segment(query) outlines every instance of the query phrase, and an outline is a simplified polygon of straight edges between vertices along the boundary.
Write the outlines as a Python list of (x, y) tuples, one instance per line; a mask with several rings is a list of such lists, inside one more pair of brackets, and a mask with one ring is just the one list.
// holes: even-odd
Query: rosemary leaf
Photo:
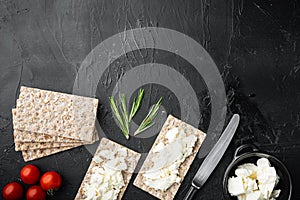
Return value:
[(129, 134), (129, 124), (128, 113), (127, 108), (125, 95), (123, 94), (121, 94), (120, 97), (122, 110), (121, 111), (123, 119), (124, 125), (126, 129), (126, 130)]
[(141, 103), (141, 101), (143, 97), (144, 93), (144, 89), (140, 89), (138, 93), (138, 97), (136, 98), (135, 96), (133, 103), (133, 105), (132, 105), (129, 117), (129, 123), (135, 115), (139, 108)]
[(117, 122), (118, 127), (121, 129), (124, 135), (128, 140), (129, 136), (129, 132), (124, 124), (124, 122), (121, 116), (118, 108), (117, 103), (114, 99), (113, 95), (112, 97), (109, 98), (110, 102), (110, 104), (112, 111), (113, 112)]
[(135, 135), (136, 135), (146, 130), (152, 126), (154, 125), (153, 119), (157, 116), (158, 112), (160, 106), (162, 101), (162, 97), (160, 97), (160, 98), (156, 104), (151, 107), (147, 115), (141, 123), (140, 125), (134, 134)]

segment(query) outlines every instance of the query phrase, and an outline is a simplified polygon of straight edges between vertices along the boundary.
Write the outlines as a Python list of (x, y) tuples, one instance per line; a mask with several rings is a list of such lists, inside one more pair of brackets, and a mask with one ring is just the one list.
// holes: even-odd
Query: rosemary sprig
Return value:
[(124, 135), (128, 140), (129, 138), (129, 132), (127, 128), (124, 123), (123, 119), (120, 114), (118, 106), (118, 104), (115, 100), (113, 96), (112, 96), (109, 98), (110, 102), (110, 106), (112, 110), (113, 114), (114, 113), (117, 123), (117, 124), (122, 131)]
[(162, 97), (160, 97), (160, 98), (156, 104), (151, 107), (148, 113), (134, 134), (135, 135), (136, 135), (146, 130), (152, 126), (154, 125), (153, 119), (155, 118), (158, 113), (158, 111), (162, 101)]
[(121, 111), (124, 125), (126, 129), (126, 133), (129, 133), (129, 124), (128, 113), (127, 108), (125, 95), (123, 94), (120, 95), (121, 105), (121, 109), (122, 107)]
[(130, 113), (129, 118), (129, 122), (130, 122), (138, 110), (140, 106), (140, 104), (144, 94), (144, 89), (140, 89), (138, 93), (138, 97), (136, 98), (134, 98), (132, 107)]
[(124, 94), (120, 94), (119, 98), (121, 103), (121, 107), (120, 110), (122, 111), (119, 111), (118, 100), (117, 102), (112, 95), (110, 98), (110, 105), (116, 119), (118, 127), (120, 128), (127, 140), (128, 138), (129, 140), (129, 134), (130, 122), (138, 110), (140, 106), (142, 98), (143, 98), (144, 90), (145, 89), (140, 89), (138, 95), (138, 97), (134, 99), (130, 114), (128, 115), (128, 111), (127, 107), (126, 98)]
[[(135, 97), (129, 114), (128, 116), (128, 111), (127, 107), (126, 98), (124, 94), (120, 94), (119, 99), (120, 99), (121, 107), (119, 112), (119, 110), (118, 101), (115, 100), (113, 96), (112, 95), (109, 99), (111, 108), (117, 122), (118, 127), (119, 127), (126, 138), (127, 139), (129, 139), (129, 133), (130, 123), (132, 119), (135, 115), (139, 108), (144, 94), (144, 89), (140, 89), (137, 97)], [(154, 124), (153, 120), (156, 116), (157, 114), (162, 101), (161, 97), (156, 104), (150, 108), (150, 109), (144, 120), (143, 120), (138, 128), (134, 134), (135, 135), (136, 135), (149, 128)]]

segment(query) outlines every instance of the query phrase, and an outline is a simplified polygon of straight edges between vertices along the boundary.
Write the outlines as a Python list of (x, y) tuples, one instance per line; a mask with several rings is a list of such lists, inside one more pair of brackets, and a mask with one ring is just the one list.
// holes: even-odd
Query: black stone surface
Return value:
[[(252, 0), (231, 0), (227, 1), (211, 0), (144, 0), (66, 1), (33, 1), (1, 0), (0, 5), (0, 190), (8, 182), (18, 180), (19, 169), (25, 165), (20, 152), (14, 152), (11, 110), (15, 105), (20, 85), (24, 85), (71, 93), (77, 71), (82, 61), (93, 48), (107, 38), (119, 32), (137, 27), (156, 26), (173, 29), (186, 34), (202, 44), (216, 62), (226, 87), (228, 102), (228, 120), (234, 112), (241, 114), (241, 123), (232, 143), (215, 171), (195, 199), (216, 200), (222, 199), (222, 180), (225, 169), (231, 160), (236, 147), (245, 143), (253, 143), (263, 150), (279, 157), (287, 166), (293, 178), (293, 200), (300, 199), (300, 170), (300, 103), (300, 10), (298, 1)], [(92, 155), (82, 146), (65, 152), (30, 162), (39, 166), (42, 171), (53, 170), (60, 172), (64, 181), (61, 189), (53, 199), (73, 199), (91, 160)], [(122, 136), (111, 119), (111, 114), (106, 104), (100, 104), (98, 117), (108, 136), (121, 143), (125, 143)], [(147, 85), (145, 93), (159, 96), (167, 94), (170, 101), (168, 111), (175, 115), (179, 115), (178, 105), (174, 96), (165, 88), (155, 85)], [(154, 198), (130, 184), (123, 199), (131, 200), (150, 199)], [(199, 98), (203, 100), (203, 119), (198, 126), (205, 131), (210, 116), (209, 101), (205, 101), (206, 93), (199, 93)], [(155, 137), (139, 141), (135, 140), (130, 141), (129, 146), (143, 153), (150, 148)], [(182, 198), (201, 160), (196, 160), (181, 187), (176, 199)], [(183, 61), (174, 61), (174, 55), (166, 55), (161, 51), (159, 55), (163, 62), (173, 65), (184, 65)], [(123, 56), (114, 66), (118, 68), (131, 66), (130, 56)], [(114, 70), (110, 76), (122, 73)], [(147, 95), (145, 101), (152, 102)]]

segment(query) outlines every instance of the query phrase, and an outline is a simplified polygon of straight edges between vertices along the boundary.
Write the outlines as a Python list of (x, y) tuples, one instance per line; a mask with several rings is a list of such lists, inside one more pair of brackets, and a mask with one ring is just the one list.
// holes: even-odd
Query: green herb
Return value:
[(135, 135), (136, 135), (146, 130), (152, 126), (154, 125), (153, 119), (155, 118), (158, 113), (158, 111), (162, 101), (162, 97), (160, 97), (160, 98), (156, 104), (151, 107), (147, 115), (141, 123), (140, 125), (134, 134)]
[(124, 135), (128, 140), (129, 138), (129, 132), (126, 125), (125, 124), (125, 123), (123, 119), (120, 114), (117, 101), (116, 102), (114, 98), (112, 95), (109, 99), (110, 101), (110, 105), (113, 113), (114, 113), (117, 123), (117, 124), (122, 131)]
[[(130, 123), (132, 119), (135, 115), (140, 107), (141, 103), (144, 93), (144, 89), (140, 89), (138, 93), (138, 96), (134, 98), (130, 113), (128, 116), (128, 111), (127, 107), (126, 98), (124, 94), (120, 94), (119, 98), (121, 104), (119, 109), (119, 102), (115, 100), (113, 96), (109, 98), (112, 111), (114, 114), (118, 126), (121, 130), (126, 139), (129, 139), (129, 133)], [(159, 108), (161, 104), (162, 98), (160, 98), (158, 102), (153, 106), (150, 109), (147, 115), (138, 128), (134, 134), (135, 135), (136, 135), (149, 128), (154, 124), (152, 121), (156, 116), (158, 112)]]
[(133, 103), (129, 117), (129, 122), (130, 122), (136, 113), (140, 106), (140, 104), (144, 94), (144, 89), (140, 89), (138, 95), (138, 96), (136, 99), (135, 97)]
[(118, 126), (121, 130), (126, 138), (127, 139), (129, 139), (129, 134), (130, 122), (131, 120), (138, 110), (140, 106), (141, 101), (143, 97), (144, 91), (143, 89), (140, 89), (138, 95), (138, 97), (134, 99), (130, 114), (128, 117), (128, 113), (127, 106), (125, 95), (124, 94), (120, 94), (119, 98), (121, 102), (121, 113), (119, 110), (118, 103), (119, 102), (115, 100), (113, 96), (111, 97), (110, 98), (110, 104), (112, 111), (114, 114)]
[(125, 95), (123, 94), (120, 95), (121, 105), (121, 109), (122, 107), (121, 111), (124, 125), (126, 129), (126, 133), (130, 134), (129, 133), (129, 124), (128, 113), (127, 108)]

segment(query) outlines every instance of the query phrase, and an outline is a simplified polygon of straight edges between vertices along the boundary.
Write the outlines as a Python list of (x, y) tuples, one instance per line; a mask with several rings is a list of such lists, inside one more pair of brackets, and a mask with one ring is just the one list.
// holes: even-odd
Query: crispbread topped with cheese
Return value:
[[(182, 121), (170, 115), (169, 115), (151, 149), (141, 169), (134, 182), (134, 185), (138, 187), (156, 197), (163, 200), (170, 200), (174, 198), (181, 184), (203, 142), (205, 138), (206, 134), (201, 131)], [(156, 174), (162, 172), (168, 174), (172, 174), (174, 170), (178, 170), (176, 181), (165, 188), (164, 190), (155, 188), (153, 184), (151, 188), (150, 186), (145, 183), (150, 180), (147, 180), (146, 178), (148, 174), (160, 177), (161, 174)], [(181, 154), (176, 151), (178, 151), (179, 146), (173, 145), (172, 151), (176, 152), (173, 156), (174, 156), (174, 162), (168, 163), (168, 165), (163, 165), (169, 158), (167, 154), (168, 144), (173, 144), (167, 140), (172, 140), (176, 141), (176, 137), (180, 137), (180, 134), (184, 134), (184, 138), (182, 140), (187, 144), (191, 144), (191, 147), (187, 150), (190, 152), (181, 152), (187, 155), (187, 157), (180, 158), (180, 156), (177, 158), (182, 160), (180, 162), (176, 160), (176, 156)], [(164, 167), (152, 170), (155, 165), (159, 165), (160, 161)], [(159, 185), (160, 186), (163, 185), (162, 181), (159, 177), (156, 181)], [(158, 161), (157, 159), (160, 154), (160, 152), (164, 152), (161, 154), (164, 159)], [(168, 170), (169, 165), (174, 167)], [(156, 159), (156, 162), (152, 161)], [(177, 165), (177, 168), (173, 168)], [(164, 184), (168, 185), (168, 183)]]
[(98, 105), (98, 100), (93, 98), (85, 97), (62, 93), (32, 88), (21, 86), (19, 98), (17, 101), (16, 109), (12, 111), (14, 115), (14, 128), (20, 130), (51, 135), (58, 136), (91, 142), (95, 125), (97, 107)]
[[(103, 195), (101, 199), (110, 199), (106, 197), (108, 197), (113, 192), (117, 192), (113, 195), (117, 195), (115, 199), (121, 200), (128, 185), (140, 157), (140, 154), (133, 151), (123, 146), (103, 137), (96, 151), (91, 163), (74, 200), (81, 200), (88, 199), (89, 194), (94, 197), (98, 197), (96, 195), (100, 193)], [(108, 190), (104, 188), (106, 183), (107, 185), (105, 174), (110, 174), (115, 180), (110, 182), (116, 184), (123, 181), (123, 183), (121, 186), (115, 185), (109, 187), (117, 187), (121, 190), (117, 193), (118, 189), (112, 190)], [(93, 187), (99, 188), (97, 194), (93, 193)], [(123, 180), (120, 180), (121, 176)], [(104, 189), (106, 193), (103, 193)]]

